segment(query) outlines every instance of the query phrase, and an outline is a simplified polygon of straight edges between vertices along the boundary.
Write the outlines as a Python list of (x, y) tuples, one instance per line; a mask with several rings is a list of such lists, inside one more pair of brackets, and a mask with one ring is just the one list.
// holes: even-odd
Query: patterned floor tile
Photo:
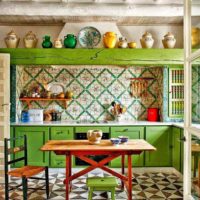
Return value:
[[(158, 173), (150, 172), (146, 173), (133, 173), (133, 200), (160, 200), (183, 199), (183, 186), (182, 179), (177, 174), (169, 173)], [(94, 171), (85, 176), (80, 177), (72, 182), (72, 190), (70, 194), (70, 200), (86, 200), (88, 197), (88, 189), (86, 186), (86, 180), (87, 176), (90, 177), (96, 176), (101, 177), (109, 175), (100, 171)], [(65, 200), (65, 186), (63, 185), (63, 181), (66, 175), (62, 172), (50, 172), (49, 176), (50, 180), (50, 200)], [(93, 200), (101, 200), (110, 199), (111, 196), (110, 193), (105, 192), (101, 192), (95, 191), (93, 194)], [(45, 191), (38, 191), (36, 192), (32, 192), (29, 196), (29, 200), (42, 200), (46, 199)], [(116, 200), (126, 200), (127, 196), (126, 192), (121, 190), (120, 188), (116, 188)], [(18, 191), (16, 190), (10, 194), (10, 199), (17, 200), (22, 200), (22, 191)], [(36, 180), (29, 180), (29, 186), (34, 187), (40, 186), (43, 182)], [(3, 185), (0, 185), (0, 199), (3, 200), (4, 198), (4, 190)], [(17, 179), (12, 179), (12, 184), (15, 185), (21, 182)]]

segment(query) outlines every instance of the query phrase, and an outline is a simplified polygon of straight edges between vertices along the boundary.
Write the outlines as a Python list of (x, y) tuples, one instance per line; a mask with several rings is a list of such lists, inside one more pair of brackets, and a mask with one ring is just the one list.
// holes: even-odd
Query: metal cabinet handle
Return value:
[(6, 104), (2, 104), (2, 107), (6, 106), (10, 106), (12, 104), (10, 103), (4, 103)]
[(126, 128), (128, 129), (124, 129), (124, 132), (126, 132), (130, 129)]
[(186, 142), (186, 138), (184, 136), (180, 139), (177, 140), (180, 142)]
[(60, 131), (56, 133), (58, 134), (56, 135), (63, 134), (63, 131)]
[(57, 165), (61, 165), (62, 163), (62, 161), (57, 162)]

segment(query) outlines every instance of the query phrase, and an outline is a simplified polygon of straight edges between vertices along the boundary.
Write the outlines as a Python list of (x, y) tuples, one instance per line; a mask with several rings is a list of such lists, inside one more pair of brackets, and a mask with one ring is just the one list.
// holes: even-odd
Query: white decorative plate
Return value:
[(92, 48), (98, 45), (101, 39), (101, 35), (99, 31), (94, 27), (85, 27), (81, 29), (78, 35), (78, 41), (81, 46), (85, 48)]
[(64, 93), (65, 92), (64, 89), (64, 85), (60, 83), (56, 82), (51, 82), (53, 83), (49, 83), (47, 89), (49, 91), (53, 94), (60, 94), (62, 91)]

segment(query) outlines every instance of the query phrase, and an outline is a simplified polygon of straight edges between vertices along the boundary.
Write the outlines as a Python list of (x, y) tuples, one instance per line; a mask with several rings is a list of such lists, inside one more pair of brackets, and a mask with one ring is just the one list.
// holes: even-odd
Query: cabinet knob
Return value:
[(128, 127), (127, 129), (124, 129), (124, 132), (127, 132), (128, 131)]
[(61, 165), (62, 163), (62, 161), (57, 162), (57, 165)]
[(60, 134), (63, 134), (63, 131), (61, 131), (57, 132), (58, 136)]
[(177, 141), (181, 142), (186, 142), (186, 138), (184, 136)]

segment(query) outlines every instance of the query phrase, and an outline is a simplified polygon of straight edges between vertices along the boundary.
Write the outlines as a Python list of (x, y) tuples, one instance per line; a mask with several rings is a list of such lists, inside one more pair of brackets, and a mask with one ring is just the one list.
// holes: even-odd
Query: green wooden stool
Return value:
[(93, 191), (110, 191), (111, 193), (111, 199), (114, 200), (115, 200), (115, 188), (118, 184), (117, 185), (117, 181), (115, 177), (89, 177), (91, 178), (87, 178), (87, 182), (86, 183), (89, 189), (89, 191), (88, 200), (92, 200), (92, 195)]

